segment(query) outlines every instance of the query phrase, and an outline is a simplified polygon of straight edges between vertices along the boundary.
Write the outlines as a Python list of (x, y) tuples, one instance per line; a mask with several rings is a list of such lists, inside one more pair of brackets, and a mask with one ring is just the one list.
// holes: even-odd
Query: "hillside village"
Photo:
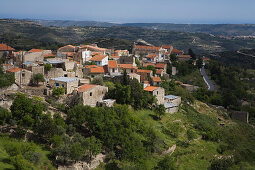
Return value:
[[(184, 55), (184, 51), (175, 49), (172, 45), (164, 45), (161, 47), (138, 45), (134, 44), (132, 51), (124, 50), (119, 50), (100, 48), (96, 44), (75, 46), (71, 45), (67, 45), (60, 48), (56, 51), (39, 49), (32, 49), (28, 51), (15, 51), (15, 49), (5, 44), (0, 44), (1, 58), (3, 58), (3, 70), (7, 73), (14, 73), (15, 77), (15, 82), (21, 92), (25, 92), (31, 95), (44, 96), (44, 97), (51, 96), (54, 89), (59, 88), (64, 88), (66, 97), (73, 100), (77, 103), (94, 107), (103, 105), (108, 107), (113, 106), (116, 100), (105, 98), (109, 88), (96, 84), (92, 84), (93, 80), (99, 77), (111, 81), (115, 82), (126, 74), (131, 79), (135, 79), (142, 84), (143, 88), (157, 98), (157, 105), (163, 104), (168, 113), (173, 113), (178, 111), (178, 106), (180, 103), (180, 97), (169, 94), (165, 95), (165, 90), (160, 86), (162, 79), (170, 81), (167, 71), (167, 64), (171, 63), (170, 55), (176, 55), (179, 62), (187, 61), (191, 59), (191, 55)], [(35, 76), (41, 75), (44, 78), (35, 84)], [(178, 71), (175, 67), (171, 67), (172, 73), (174, 76)], [(188, 89), (198, 88), (191, 85), (182, 85)], [(7, 108), (11, 106), (2, 104)], [(74, 101), (68, 101), (72, 103)]]

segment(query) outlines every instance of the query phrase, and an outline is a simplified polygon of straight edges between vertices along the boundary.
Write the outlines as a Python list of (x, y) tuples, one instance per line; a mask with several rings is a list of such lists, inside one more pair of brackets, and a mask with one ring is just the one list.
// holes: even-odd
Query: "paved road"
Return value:
[(213, 91), (215, 90), (215, 86), (211, 80), (210, 80), (205, 71), (204, 66), (200, 69), (201, 75), (202, 75), (204, 80), (208, 87), (208, 90)]

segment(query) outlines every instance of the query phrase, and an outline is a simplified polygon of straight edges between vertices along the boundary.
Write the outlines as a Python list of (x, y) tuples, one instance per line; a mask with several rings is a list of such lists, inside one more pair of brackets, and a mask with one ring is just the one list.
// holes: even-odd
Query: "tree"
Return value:
[(88, 150), (90, 159), (91, 160), (93, 156), (95, 156), (101, 152), (102, 145), (101, 141), (97, 139), (93, 136), (85, 139), (85, 144)]
[(32, 76), (34, 77), (32, 78), (34, 85), (35, 83), (38, 87), (39, 82), (45, 82), (45, 80), (43, 74), (39, 73)]
[(163, 160), (159, 161), (157, 167), (154, 169), (161, 170), (175, 170), (177, 169), (174, 158), (173, 158), (169, 156), (165, 156)]
[(104, 84), (103, 78), (99, 76), (95, 77), (91, 82), (91, 84), (99, 85), (103, 86)]
[(203, 67), (203, 61), (202, 57), (199, 57), (197, 61), (197, 66), (199, 69)]
[(1, 107), (0, 108), (0, 125), (5, 125), (3, 124), (8, 123), (12, 116), (11, 112), (8, 111), (8, 110)]
[(161, 104), (155, 107), (155, 112), (159, 120), (160, 119), (161, 119), (162, 116), (165, 115), (165, 109), (164, 105)]
[(191, 56), (192, 60), (196, 60), (196, 54), (191, 50), (193, 49), (189, 49), (188, 52), (189, 55)]
[(50, 64), (46, 63), (44, 66), (45, 71), (47, 72), (51, 70), (52, 66)]
[(85, 152), (84, 147), (83, 148), (81, 144), (77, 142), (78, 143), (71, 144), (70, 149), (70, 158), (75, 161), (77, 161), (81, 160)]
[(52, 95), (56, 97), (60, 97), (60, 96), (65, 94), (65, 89), (61, 87), (57, 87), (53, 89), (52, 94)]

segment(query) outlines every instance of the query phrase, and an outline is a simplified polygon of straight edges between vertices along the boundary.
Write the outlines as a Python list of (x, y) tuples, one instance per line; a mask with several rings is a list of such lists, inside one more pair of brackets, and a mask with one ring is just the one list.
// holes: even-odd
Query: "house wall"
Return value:
[[(73, 91), (74, 90), (78, 88), (78, 86), (79, 80), (78, 80), (71, 82), (67, 82), (54, 80), (50, 79), (49, 81), (49, 85), (53, 88), (59, 87), (63, 87), (65, 89), (66, 93), (67, 94), (71, 94)], [(56, 84), (57, 82), (59, 85), (58, 87)]]
[(164, 111), (167, 113), (174, 113), (178, 112), (178, 107), (171, 107), (173, 108), (168, 108)]
[(177, 105), (178, 107), (181, 103), (181, 97), (177, 97), (179, 98), (173, 100), (167, 99), (165, 99), (165, 102), (168, 102), (166, 103), (171, 102)]
[(15, 77), (15, 83), (19, 85), (29, 85), (31, 81), (32, 76), (32, 72), (27, 70), (21, 70), (23, 71), (16, 72), (14, 73)]
[(64, 72), (62, 68), (51, 68), (51, 70), (47, 72), (47, 73), (46, 77), (49, 78), (64, 77)]
[(134, 66), (135, 62), (135, 57), (133, 56), (120, 56), (120, 59), (118, 60), (118, 64), (133, 64)]
[(43, 56), (44, 54), (48, 54), (52, 53), (51, 50), (45, 50), (41, 52), (34, 52), (30, 53), (30, 52), (25, 53), (23, 58), (23, 62), (34, 61), (43, 61), (44, 57)]
[(66, 71), (71, 70), (73, 70), (75, 66), (75, 62), (71, 61), (65, 61), (65, 69)]
[(31, 69), (32, 73), (35, 74), (39, 74), (39, 73), (44, 75), (44, 66), (32, 66)]
[(157, 102), (158, 105), (163, 104), (164, 104), (164, 102), (165, 90), (163, 88), (159, 87), (153, 91), (153, 95), (156, 96)]
[(108, 68), (108, 71), (110, 75), (115, 75), (119, 73), (119, 69), (117, 68)]
[(97, 86), (87, 91), (81, 93), (82, 99), (82, 103), (83, 105), (87, 105), (92, 107), (96, 107), (98, 102), (102, 101), (105, 95), (108, 91), (108, 88), (103, 86)]

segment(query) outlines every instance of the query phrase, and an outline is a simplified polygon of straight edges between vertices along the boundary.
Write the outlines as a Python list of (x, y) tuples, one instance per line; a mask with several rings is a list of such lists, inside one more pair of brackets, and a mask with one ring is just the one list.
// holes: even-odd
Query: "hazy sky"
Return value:
[(255, 0), (1, 0), (0, 17), (3, 18), (15, 18), (48, 19), (71, 20), (81, 20), (88, 21), (88, 20), (112, 22), (155, 22), (178, 23), (255, 23)]

